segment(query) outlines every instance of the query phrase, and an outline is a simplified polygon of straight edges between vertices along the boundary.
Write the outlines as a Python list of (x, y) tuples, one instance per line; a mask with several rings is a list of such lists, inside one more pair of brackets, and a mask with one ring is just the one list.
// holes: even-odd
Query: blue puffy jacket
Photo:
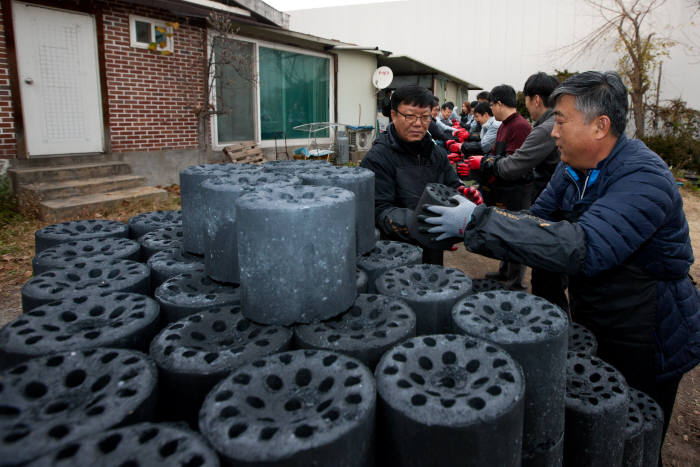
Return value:
[(475, 209), (465, 235), (465, 246), (474, 252), (551, 271), (567, 273), (570, 279), (569, 292), (572, 312), (577, 320), (605, 339), (644, 344), (654, 341), (658, 380), (676, 377), (700, 363), (700, 294), (688, 275), (693, 259), (688, 226), (682, 207), (682, 199), (673, 177), (663, 160), (639, 141), (621, 136), (609, 156), (583, 174), (560, 162), (547, 187), (529, 210), (517, 213), (479, 206)]
[[(662, 379), (679, 375), (695, 366), (700, 360), (700, 294), (689, 277), (689, 269), (694, 260), (681, 196), (674, 179), (664, 161), (638, 140), (621, 136), (609, 156), (587, 173), (579, 173), (565, 164), (560, 164), (546, 189), (531, 208), (533, 214), (549, 220), (560, 220), (558, 213), (579, 211), (577, 223), (585, 234), (585, 259), (578, 274), (584, 285), (576, 290), (576, 274), (569, 289), (573, 300), (584, 300), (584, 306), (597, 307), (600, 314), (612, 314), (618, 308), (634, 306), (638, 315), (645, 302), (654, 308), (656, 325), (655, 337), (659, 348), (659, 375)], [(617, 283), (613, 274), (624, 263), (638, 270), (634, 283)], [(591, 280), (602, 275), (606, 290), (591, 290)], [(651, 283), (653, 289), (643, 290), (645, 281)], [(611, 322), (615, 317), (600, 317)]]

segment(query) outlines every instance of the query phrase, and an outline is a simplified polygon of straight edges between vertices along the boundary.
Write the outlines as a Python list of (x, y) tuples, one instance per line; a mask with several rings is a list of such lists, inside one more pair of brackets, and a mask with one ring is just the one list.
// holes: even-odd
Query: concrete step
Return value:
[(39, 205), (39, 216), (42, 221), (55, 222), (71, 219), (78, 216), (87, 215), (99, 210), (117, 207), (123, 201), (135, 201), (152, 202), (167, 199), (167, 191), (149, 186), (138, 187), (104, 193), (91, 194), (60, 199), (43, 201)]
[(37, 183), (52, 182), (101, 177), (109, 177), (117, 175), (131, 174), (131, 167), (127, 163), (119, 161), (108, 162), (50, 167), (44, 167), (9, 169), (8, 172), (14, 189), (26, 184)]
[(18, 200), (27, 199), (31, 199), (37, 201), (58, 199), (96, 193), (101, 193), (143, 186), (145, 183), (145, 177), (136, 175), (128, 174), (130, 175), (117, 175), (109, 177), (102, 177), (74, 180), (51, 182), (33, 183), (19, 187)]
[(124, 157), (119, 154), (92, 153), (84, 154), (79, 154), (50, 155), (44, 156), (36, 156), (26, 159), (14, 159), (11, 164), (14, 169), (30, 168), (50, 167), (100, 163), (107, 162), (121, 161)]

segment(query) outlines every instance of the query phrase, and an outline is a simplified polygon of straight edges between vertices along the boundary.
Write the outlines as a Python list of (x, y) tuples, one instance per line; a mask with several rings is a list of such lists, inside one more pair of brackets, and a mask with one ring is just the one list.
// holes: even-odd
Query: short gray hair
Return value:
[(619, 136), (624, 132), (627, 121), (628, 106), (627, 91), (619, 75), (615, 72), (606, 72), (588, 71), (570, 77), (555, 89), (550, 96), (550, 106), (554, 107), (561, 96), (566, 95), (571, 95), (575, 97), (575, 108), (583, 114), (584, 120), (588, 123), (594, 118), (605, 115), (610, 119), (613, 136)]

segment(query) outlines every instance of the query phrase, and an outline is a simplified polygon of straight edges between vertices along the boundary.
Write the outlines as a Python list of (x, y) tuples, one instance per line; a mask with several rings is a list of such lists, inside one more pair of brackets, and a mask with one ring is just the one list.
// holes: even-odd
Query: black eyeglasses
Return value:
[(408, 115), (396, 110), (396, 112), (402, 116), (409, 124), (415, 123), (419, 118), (422, 124), (427, 124), (431, 121), (432, 117), (431, 115)]

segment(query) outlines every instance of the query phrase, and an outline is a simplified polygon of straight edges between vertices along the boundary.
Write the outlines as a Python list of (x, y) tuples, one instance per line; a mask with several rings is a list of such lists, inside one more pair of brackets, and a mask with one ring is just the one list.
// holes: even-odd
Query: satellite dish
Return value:
[(391, 83), (393, 79), (393, 72), (389, 67), (385, 66), (381, 66), (374, 71), (372, 78), (372, 82), (375, 88), (380, 90), (388, 87)]

